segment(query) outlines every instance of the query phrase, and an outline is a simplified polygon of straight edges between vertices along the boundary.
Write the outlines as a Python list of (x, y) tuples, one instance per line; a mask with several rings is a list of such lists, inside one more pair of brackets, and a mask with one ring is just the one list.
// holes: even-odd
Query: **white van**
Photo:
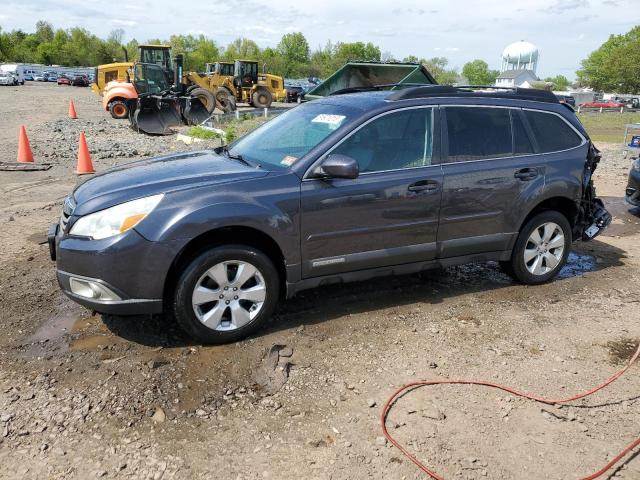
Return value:
[(23, 86), (25, 82), (24, 73), (25, 68), (23, 65), (13, 64), (4, 64), (0, 66), (0, 70), (12, 74), (17, 79), (17, 83)]

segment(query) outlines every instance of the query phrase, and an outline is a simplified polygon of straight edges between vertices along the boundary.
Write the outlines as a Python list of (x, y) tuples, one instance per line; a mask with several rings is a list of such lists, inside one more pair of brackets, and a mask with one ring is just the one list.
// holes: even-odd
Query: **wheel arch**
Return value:
[(205, 232), (191, 239), (180, 251), (172, 263), (166, 276), (163, 297), (166, 301), (171, 298), (182, 269), (202, 252), (213, 247), (224, 245), (240, 245), (252, 247), (261, 251), (272, 260), (279, 276), (281, 296), (286, 290), (286, 272), (284, 254), (278, 243), (269, 235), (263, 231), (253, 227), (241, 226), (225, 226)]
[(538, 202), (533, 208), (532, 207), (519, 226), (518, 231), (520, 231), (527, 222), (536, 215), (543, 211), (557, 211), (566, 217), (572, 229), (572, 237), (576, 237), (574, 230), (577, 224), (579, 210), (575, 201), (570, 198), (561, 196), (554, 196)]

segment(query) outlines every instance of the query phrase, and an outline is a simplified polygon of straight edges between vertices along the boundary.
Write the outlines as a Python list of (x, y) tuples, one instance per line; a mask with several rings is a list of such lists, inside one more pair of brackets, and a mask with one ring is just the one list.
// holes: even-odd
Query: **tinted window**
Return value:
[(565, 150), (578, 146), (582, 143), (581, 137), (563, 120), (559, 116), (548, 113), (532, 111), (524, 111), (538, 143), (541, 153)]
[(504, 108), (462, 107), (447, 107), (446, 114), (448, 135), (449, 161), (463, 161), (510, 156), (512, 152), (512, 139), (509, 110)]
[(432, 161), (433, 139), (432, 129), (433, 109), (429, 108), (410, 109), (384, 115), (366, 125), (349, 137), (332, 152), (350, 156), (358, 161), (360, 172), (369, 172), (391, 170), (424, 166), (430, 165)]
[(514, 151), (516, 155), (534, 153), (534, 149), (521, 118), (519, 111), (513, 110), (511, 111), (512, 117), (512, 123), (514, 142)]

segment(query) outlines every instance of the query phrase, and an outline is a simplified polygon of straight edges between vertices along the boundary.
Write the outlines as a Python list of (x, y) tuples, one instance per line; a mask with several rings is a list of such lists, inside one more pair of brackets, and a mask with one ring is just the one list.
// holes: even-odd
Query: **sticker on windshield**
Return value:
[(327, 124), (334, 129), (338, 127), (346, 117), (342, 115), (324, 114), (320, 114), (311, 121), (314, 123), (322, 123)]
[(290, 166), (294, 164), (297, 160), (299, 158), (292, 156), (285, 156), (279, 163), (285, 166)]

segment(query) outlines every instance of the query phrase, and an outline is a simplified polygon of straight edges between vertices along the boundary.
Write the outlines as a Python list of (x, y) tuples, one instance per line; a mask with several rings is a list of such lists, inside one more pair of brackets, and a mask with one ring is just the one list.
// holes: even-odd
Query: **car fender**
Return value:
[(280, 248), (288, 265), (298, 264), (300, 260), (299, 243), (299, 180), (295, 175), (283, 175), (273, 182), (276, 187), (270, 192), (266, 189), (262, 198), (254, 198), (250, 192), (254, 191), (250, 181), (242, 182), (247, 187), (235, 192), (224, 192), (222, 186), (213, 188), (221, 189), (199, 198), (192, 189), (170, 193), (170, 201), (162, 201), (150, 216), (135, 229), (148, 240), (170, 244), (176, 253), (195, 238), (218, 229), (234, 227), (245, 227), (254, 229), (270, 237)]

